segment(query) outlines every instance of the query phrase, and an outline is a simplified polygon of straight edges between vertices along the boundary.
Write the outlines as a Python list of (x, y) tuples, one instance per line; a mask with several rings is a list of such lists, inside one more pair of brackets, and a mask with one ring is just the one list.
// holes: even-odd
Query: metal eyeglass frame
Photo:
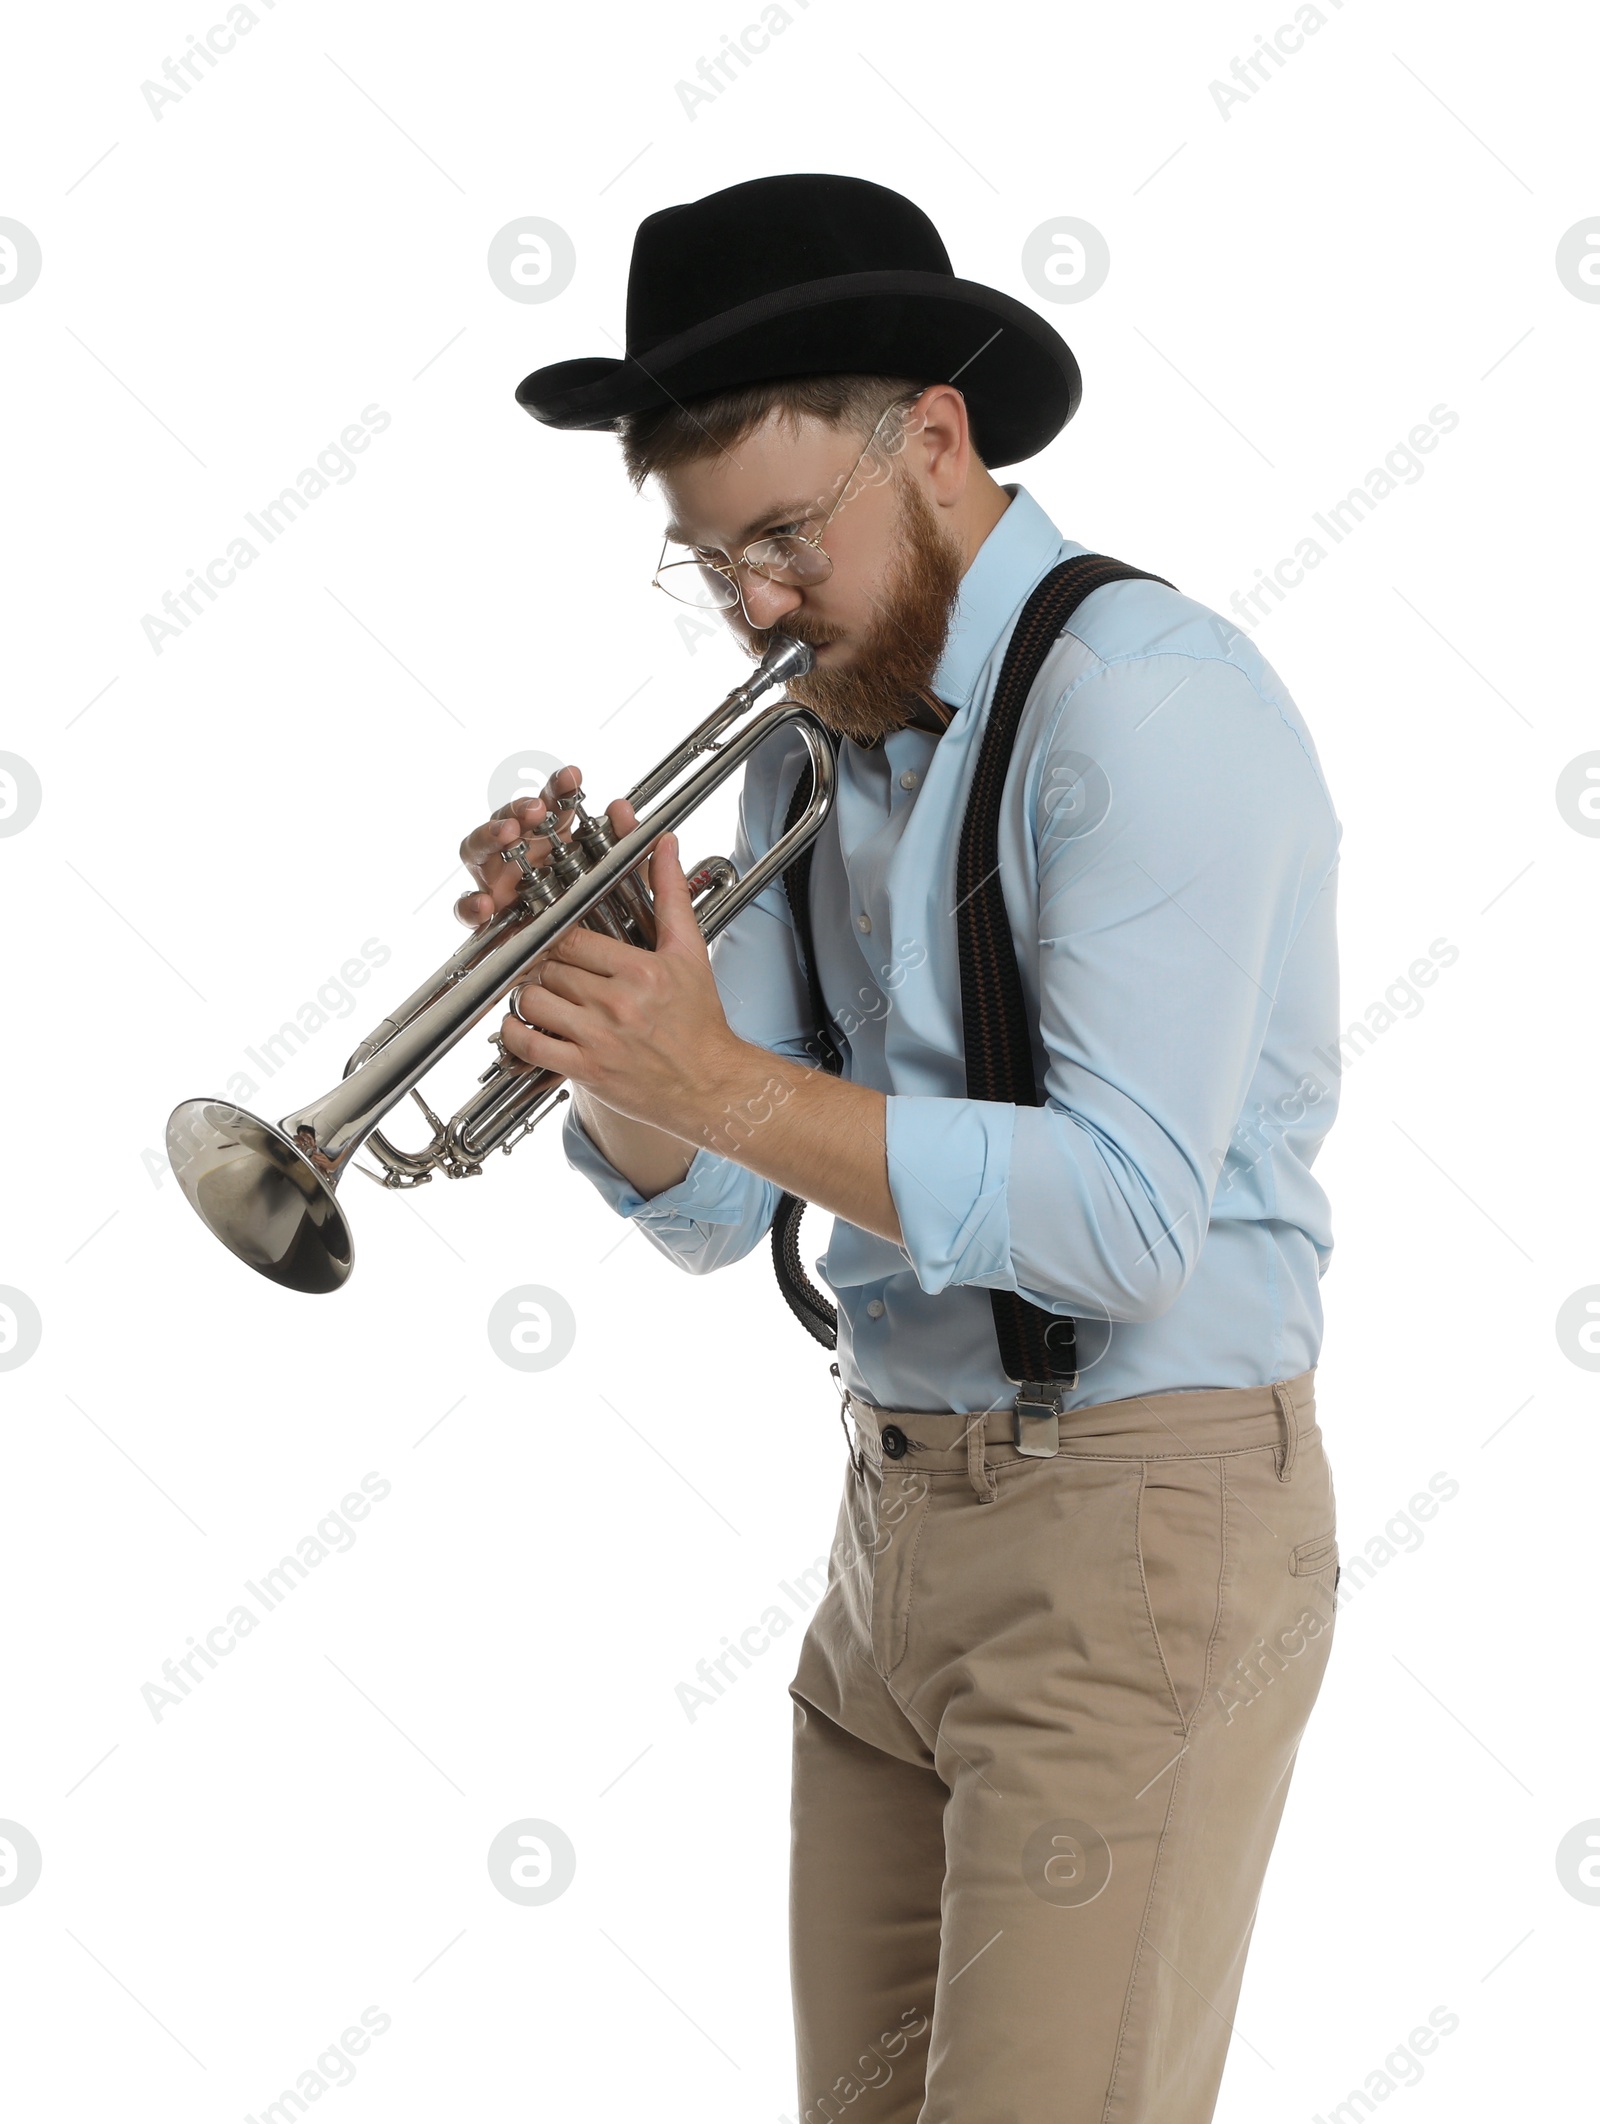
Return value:
[[(733, 560), (726, 562), (699, 560), (665, 563), (668, 541), (665, 537), (652, 584), (676, 601), (694, 605), (697, 601), (680, 597), (660, 580), (663, 573), (677, 567), (713, 572), (725, 580), (732, 595), (722, 605), (701, 605), (698, 609), (730, 611), (742, 602), (742, 593), (735, 570), (743, 566), (767, 580), (778, 580), (767, 573), (767, 567), (750, 558), (759, 548), (779, 544), (810, 547), (826, 565), (823, 573), (815, 578), (815, 584), (830, 579), (833, 563), (820, 542), (849, 493), (857, 472), (878, 441), (879, 431), (892, 412), (907, 412), (922, 395), (920, 391), (912, 397), (900, 396), (884, 409), (862, 449), (841, 484), (839, 494), (815, 534), (786, 533), (754, 540)], [(813, 583), (783, 587), (814, 587)]]

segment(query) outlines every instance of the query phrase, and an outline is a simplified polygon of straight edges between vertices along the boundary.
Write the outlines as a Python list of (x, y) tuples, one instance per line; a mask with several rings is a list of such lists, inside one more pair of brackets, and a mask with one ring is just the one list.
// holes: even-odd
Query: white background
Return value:
[[(692, 117), (675, 85), (761, 13), (754, 1), (598, 10), (281, 3), (158, 119), (140, 87), (224, 13), (211, 4), (25, 10), (7, 35), (0, 203), (42, 246), (39, 284), (2, 306), (6, 715), (0, 743), (39, 775), (42, 809), (0, 848), (9, 1011), (1, 1280), (39, 1308), (42, 1343), (3, 1379), (5, 1702), (0, 1811), (39, 1840), (40, 1884), (0, 1913), (6, 2073), (28, 2118), (256, 2116), (371, 2005), (391, 2019), (329, 2107), (352, 2120), (593, 2114), (764, 2121), (793, 2111), (784, 1935), (788, 1682), (798, 1630), (690, 1723), (673, 1691), (828, 1547), (844, 1452), (825, 1360), (783, 1311), (764, 1255), (695, 1283), (615, 1222), (543, 1133), (474, 1184), (399, 1197), (347, 1180), (360, 1261), (343, 1295), (303, 1299), (250, 1276), (206, 1236), (159, 1159), (167, 1109), (247, 1070), (273, 1119), (331, 1087), (352, 1047), (455, 943), (456, 850), (502, 760), (530, 749), (576, 758), (601, 796), (629, 786), (744, 669), (725, 643), (684, 643), (649, 583), (659, 518), (629, 493), (609, 438), (541, 430), (511, 396), (538, 363), (618, 348), (632, 231), (643, 214), (759, 173), (829, 168), (896, 185), (934, 216), (960, 272), (1048, 308), (1083, 363), (1082, 411), (1020, 478), (1070, 537), (1160, 573), (1223, 612), (1440, 403), (1460, 425), (1257, 629), (1315, 735), (1340, 816), (1343, 1016), (1355, 1019), (1438, 937), (1460, 958), (1351, 1069), (1320, 1170), (1337, 1217), (1319, 1398), (1349, 1557), (1443, 1470), (1460, 1492), (1347, 1606), (1268, 1878), (1218, 2116), (1250, 2124), (1325, 2115), (1441, 2005), (1460, 2023), (1392, 2104), (1412, 2119), (1555, 2112), (1586, 2083), (1599, 1912), (1557, 1879), (1559, 1840), (1599, 1814), (1591, 1625), (1596, 1381), (1557, 1341), (1559, 1308), (1599, 1280), (1592, 1084), (1595, 839), (1557, 809), (1561, 769), (1600, 744), (1593, 666), (1596, 306), (1562, 286), (1557, 241), (1600, 207), (1591, 100), (1600, 39), (1580, 9), (1349, 4), (1225, 118), (1209, 85), (1293, 15), (1288, 3), (949, 13), (816, 0)], [(392, 1492), (292, 1596), (158, 1722), (140, 1694), (372, 1470)], [(157, 656), (140, 626), (370, 404), (392, 421), (327, 493)], [(485, 1335), (493, 1301), (524, 1282), (559, 1289), (578, 1320), (572, 1355), (544, 1374), (509, 1370)], [(1090, 301), (1050, 306), (1022, 276), (1025, 238), (1062, 214), (1102, 230), (1113, 267)], [(507, 300), (484, 264), (495, 231), (531, 213), (569, 232), (577, 273), (546, 305)], [(574, 1885), (537, 1909), (495, 1892), (489, 1840), (524, 1817), (557, 1823), (578, 1852)], [(271, 1084), (244, 1059), (371, 938), (391, 960)], [(488, 1055), (475, 1035), (431, 1090), (452, 1107)]]

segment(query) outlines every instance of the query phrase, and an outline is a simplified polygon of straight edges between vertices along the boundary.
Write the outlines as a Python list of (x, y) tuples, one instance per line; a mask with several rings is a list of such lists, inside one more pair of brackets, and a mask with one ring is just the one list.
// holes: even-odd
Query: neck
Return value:
[(972, 565), (980, 548), (1010, 505), (1012, 497), (985, 469), (978, 467), (961, 500), (960, 519), (954, 528), (961, 544), (964, 571)]

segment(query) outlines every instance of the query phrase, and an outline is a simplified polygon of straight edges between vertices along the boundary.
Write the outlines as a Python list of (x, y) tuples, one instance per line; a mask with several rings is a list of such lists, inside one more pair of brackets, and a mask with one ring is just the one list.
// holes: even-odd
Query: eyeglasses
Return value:
[[(785, 532), (752, 541), (733, 561), (717, 561), (697, 556), (668, 560), (669, 541), (665, 539), (652, 582), (676, 600), (705, 609), (732, 609), (742, 599), (737, 572), (740, 567), (784, 587), (811, 588), (830, 578), (834, 565), (820, 543), (838, 509), (850, 497), (857, 472), (878, 441), (880, 430), (892, 414), (904, 414), (917, 400), (902, 398), (892, 403), (880, 417), (859, 456), (841, 482), (838, 497), (815, 533)], [(905, 446), (905, 428), (886, 442), (886, 454), (892, 456)]]

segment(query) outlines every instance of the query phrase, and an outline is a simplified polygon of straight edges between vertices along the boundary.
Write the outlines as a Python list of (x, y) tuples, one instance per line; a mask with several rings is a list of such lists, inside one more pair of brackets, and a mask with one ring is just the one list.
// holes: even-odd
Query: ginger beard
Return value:
[[(856, 645), (853, 663), (845, 669), (818, 668), (788, 685), (789, 694), (809, 707), (833, 731), (866, 747), (908, 724), (921, 705), (919, 694), (930, 685), (945, 645), (964, 568), (959, 551), (940, 529), (935, 512), (913, 479), (901, 472), (896, 479), (895, 554), (869, 630)], [(775, 630), (817, 646), (837, 638), (837, 632), (796, 615), (753, 638), (756, 655), (764, 654)]]

